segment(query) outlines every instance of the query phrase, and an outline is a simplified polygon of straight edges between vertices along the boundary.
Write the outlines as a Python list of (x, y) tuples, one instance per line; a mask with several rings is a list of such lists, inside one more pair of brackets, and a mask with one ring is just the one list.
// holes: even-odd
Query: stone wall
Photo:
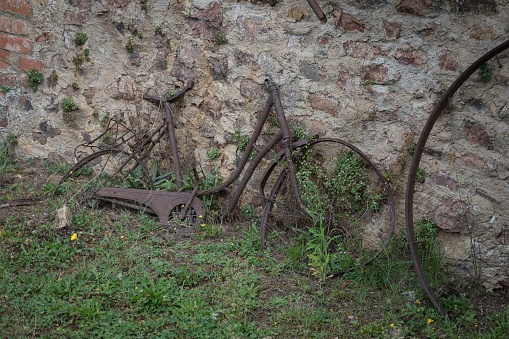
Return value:
[[(216, 164), (226, 173), (235, 167), (234, 133), (249, 134), (266, 99), (263, 83), (268, 74), (279, 85), (284, 108), (291, 121), (313, 132), (348, 140), (370, 155), (381, 167), (391, 169), (398, 182), (398, 226), (403, 227), (404, 190), (411, 149), (441, 93), (477, 58), (507, 39), (509, 8), (506, 0), (412, 0), (319, 1), (329, 20), (325, 23), (318, 20), (305, 0), (266, 1), (162, 0), (5, 0), (0, 3), (0, 98), (0, 133), (4, 139), (9, 132), (18, 137), (18, 155), (44, 157), (56, 154), (71, 162), (74, 146), (99, 135), (103, 117), (120, 115), (135, 128), (149, 127), (160, 119), (161, 113), (140, 99), (143, 93), (163, 93), (194, 79), (195, 88), (187, 94), (176, 115), (182, 152), (202, 163), (208, 150), (217, 147), (223, 152)], [(427, 181), (417, 186), (415, 216), (436, 219), (453, 268), (468, 276), (480, 277), (488, 289), (509, 284), (507, 232), (507, 168), (506, 153), (508, 65), (502, 68), (492, 59), (490, 81), (471, 80), (457, 96), (451, 112), (439, 121), (422, 162)], [(28, 84), (26, 72), (34, 67), (44, 73), (44, 80), (35, 93)], [(59, 104), (65, 97), (71, 97), (80, 108), (71, 118), (65, 117)], [(89, 37), (84, 45), (76, 46), (74, 39), (79, 32)], [(503, 64), (508, 57), (502, 54), (498, 61)]]

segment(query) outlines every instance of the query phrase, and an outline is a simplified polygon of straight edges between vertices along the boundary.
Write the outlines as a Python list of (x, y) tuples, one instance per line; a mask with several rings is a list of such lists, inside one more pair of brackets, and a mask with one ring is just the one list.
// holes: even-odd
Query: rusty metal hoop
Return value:
[[(339, 276), (357, 267), (366, 265), (372, 262), (384, 251), (394, 232), (395, 224), (395, 208), (391, 190), (389, 185), (382, 174), (368, 156), (355, 146), (348, 142), (340, 139), (332, 138), (319, 138), (314, 140), (304, 140), (293, 144), (292, 152), (310, 152), (316, 148), (326, 150), (322, 155), (328, 155), (335, 154), (334, 150), (342, 150), (351, 152), (360, 159), (376, 181), (380, 190), (385, 196), (382, 209), (386, 209), (388, 214), (383, 214), (386, 218), (379, 218), (377, 224), (375, 215), (381, 215), (378, 211), (373, 213), (369, 220), (374, 228), (378, 227), (383, 228), (384, 234), (382, 235), (378, 234), (380, 242), (376, 243), (374, 253), (360, 257), (357, 263), (341, 270), (333, 273), (334, 276)], [(282, 186), (289, 174), (285, 166), (279, 173), (276, 169), (277, 163), (284, 164), (282, 160), (284, 156), (283, 151), (276, 155), (271, 164), (266, 170), (261, 181), (260, 193), (266, 198), (266, 203), (260, 224), (260, 239), (261, 247), (264, 248), (268, 222), (273, 206), (277, 204), (276, 199), (279, 194), (287, 194), (293, 196), (290, 186)], [(274, 176), (274, 180), (270, 193), (266, 197), (264, 192), (264, 188), (267, 183), (270, 176)], [(330, 159), (323, 156), (318, 156), (315, 161), (322, 164), (325, 162), (336, 163), (336, 159)], [(302, 217), (299, 222), (299, 226), (302, 226), (301, 221), (311, 219), (307, 211), (302, 211), (298, 214)], [(289, 223), (292, 216), (297, 214), (289, 214), (285, 220), (285, 223)], [(366, 211), (363, 214), (363, 218), (367, 218)], [(294, 163), (300, 163), (295, 158)], [(320, 174), (327, 174), (327, 170)], [(333, 206), (337, 209), (341, 206)], [(314, 156), (319, 154), (311, 153)], [(348, 252), (346, 248), (343, 251)], [(312, 179), (307, 176), (308, 180)]]
[(445, 92), (428, 119), (421, 133), (413, 155), (408, 177), (405, 201), (405, 219), (408, 242), (409, 242), (412, 259), (421, 284), (434, 306), (442, 315), (446, 315), (445, 310), (439, 302), (426, 277), (421, 262), (417, 247), (413, 219), (413, 201), (414, 191), (417, 173), (424, 148), (431, 131), (437, 120), (447, 106), (454, 95), (469, 77), (485, 63), (509, 47), (509, 40), (508, 40), (489, 51), (477, 60), (462, 73)]

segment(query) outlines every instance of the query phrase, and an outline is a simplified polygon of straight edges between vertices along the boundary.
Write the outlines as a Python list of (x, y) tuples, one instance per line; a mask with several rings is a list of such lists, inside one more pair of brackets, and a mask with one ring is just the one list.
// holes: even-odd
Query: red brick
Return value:
[(13, 74), (4, 74), (0, 73), (0, 86), (7, 86), (12, 87), (16, 84), (18, 76)]
[(32, 6), (30, 5), (29, 1), (25, 0), (1, 0), (0, 3), (0, 9), (14, 14), (18, 14), (24, 16), (31, 17), (33, 14)]
[(352, 31), (356, 30), (362, 32), (364, 31), (365, 27), (364, 22), (360, 20), (353, 17), (353, 15), (343, 11), (340, 8), (339, 13), (339, 19), (336, 26), (341, 27), (348, 31)]
[(44, 65), (41, 61), (33, 59), (28, 58), (21, 55), (18, 59), (18, 64), (21, 69), (25, 71), (27, 71), (33, 68), (34, 68), (40, 71), (44, 71)]
[(367, 42), (354, 41), (344, 42), (343, 46), (346, 54), (353, 57), (358, 58), (374, 59), (381, 56), (385, 55), (380, 46), (376, 44)]
[(3, 49), (14, 52), (27, 54), (33, 52), (33, 43), (29, 40), (25, 38), (15, 37), (7, 35), (0, 34), (0, 49)]
[(308, 98), (311, 107), (316, 110), (320, 110), (326, 112), (335, 117), (338, 110), (338, 104), (336, 100), (324, 94), (320, 93), (311, 93)]
[(0, 60), (4, 61), (8, 60), (8, 59), (11, 54), (9, 51), (4, 50), (0, 49)]
[(10, 65), (7, 63), (1, 60), (0, 61), (0, 70), (10, 69)]
[(17, 34), (24, 35), (28, 35), (29, 31), (28, 29), (28, 25), (25, 21), (11, 18), (3, 16), (0, 16), (0, 31)]

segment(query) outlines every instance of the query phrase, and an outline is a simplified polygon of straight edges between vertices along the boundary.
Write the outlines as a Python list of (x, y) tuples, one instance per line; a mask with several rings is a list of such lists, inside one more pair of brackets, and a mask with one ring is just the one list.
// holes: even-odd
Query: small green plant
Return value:
[(85, 59), (85, 61), (90, 62), (90, 50), (88, 49), (84, 49), (83, 54), (83, 55)]
[(35, 92), (38, 90), (38, 86), (43, 82), (43, 74), (38, 70), (34, 68), (32, 68), (27, 72), (29, 85), (30, 85), (33, 91)]
[(133, 53), (134, 51), (134, 49), (131, 39), (129, 39), (125, 46), (126, 51), (129, 53)]
[(492, 71), (490, 66), (486, 63), (485, 63), (481, 65), (479, 69), (478, 78), (481, 82), (488, 82), (491, 80), (492, 76)]
[(306, 139), (313, 140), (314, 138), (314, 136), (306, 131), (304, 128), (298, 125), (295, 124), (291, 126), (293, 134), (299, 140)]
[(438, 239), (437, 226), (436, 222), (430, 219), (422, 218), (415, 222), (415, 234), (422, 266), (426, 268), (426, 274), (432, 285), (445, 284), (448, 282), (448, 277), (443, 275), (443, 271), (445, 263), (445, 255), (443, 247)]
[(410, 145), (407, 149), (408, 154), (412, 156), (414, 155), (416, 148), (416, 144), (411, 144), (413, 145)]
[(14, 168), (15, 163), (16, 165), (15, 153), (14, 149), (18, 142), (17, 137), (13, 132), (9, 132), (4, 142), (0, 144), (0, 174), (7, 173), (10, 169)]
[[(246, 149), (248, 145), (250, 140), (250, 136), (248, 135), (242, 135), (238, 132), (236, 132), (233, 137), (235, 143), (238, 149), (238, 151), (242, 152)], [(256, 150), (252, 150), (249, 159), (251, 160), (257, 155), (257, 151)]]
[(77, 105), (75, 103), (72, 98), (68, 97), (65, 98), (60, 101), (60, 105), (65, 112), (71, 112), (75, 111), (79, 109)]
[(72, 98), (68, 97), (65, 97), (60, 103), (61, 108), (62, 107), (63, 111), (62, 115), (64, 122), (69, 123), (73, 122), (74, 121), (75, 115), (74, 113), (79, 109), (77, 105), (74, 102)]
[(16, 146), (18, 144), (18, 140), (16, 135), (14, 133), (10, 132), (7, 135), (7, 141), (10, 146)]
[(228, 43), (228, 40), (225, 34), (221, 32), (217, 32), (215, 40), (217, 45), (223, 45)]
[(156, 36), (157, 35), (161, 35), (163, 33), (162, 28), (162, 26), (160, 25), (156, 27), (154, 32)]
[(11, 88), (8, 86), (0, 86), (0, 92), (3, 93), (7, 93), (9, 92)]
[(147, 5), (148, 0), (140, 0), (140, 5), (142, 10), (146, 11), (148, 10)]
[(424, 218), (420, 218), (422, 219), (417, 220), (415, 224), (416, 233), (416, 237), (419, 242), (424, 243), (427, 241), (434, 240), (437, 238), (437, 226), (436, 222), (430, 219)]
[(207, 160), (212, 161), (210, 160), (214, 160), (220, 157), (221, 153), (221, 150), (218, 148), (214, 148), (214, 149), (207, 151), (206, 156)]
[(243, 205), (240, 211), (242, 217), (248, 219), (253, 219), (255, 216), (255, 207), (253, 204)]
[(88, 36), (86, 34), (82, 33), (77, 33), (75, 36), (74, 43), (75, 41), (75, 46), (80, 46), (84, 45), (87, 41), (88, 40)]
[(73, 56), (73, 63), (77, 68), (81, 66), (83, 64), (84, 60), (84, 58), (82, 54), (76, 54), (78, 55)]
[(267, 121), (271, 126), (276, 127), (280, 127), (280, 124), (278, 119), (276, 115), (275, 115), (272, 114), (268, 116)]
[(92, 116), (94, 119), (98, 119), (99, 113), (97, 110), (95, 110), (92, 112)]
[(143, 34), (139, 31), (138, 30), (134, 25), (130, 26), (129, 25), (129, 30), (132, 35), (139, 38), (139, 39), (143, 39)]
[(419, 182), (424, 183), (426, 174), (426, 170), (423, 168), (419, 167), (417, 171), (416, 177), (416, 181)]
[(106, 126), (108, 123), (110, 119), (109, 115), (107, 114), (101, 117), (103, 118), (100, 119), (100, 123), (101, 127), (106, 127)]
[(73, 82), (71, 85), (72, 89), (76, 91), (77, 90), (79, 90), (79, 86), (77, 82)]
[(389, 186), (390, 190), (394, 193), (397, 188), (397, 184), (398, 184), (394, 170), (390, 168), (385, 168), (382, 173), (382, 175), (384, 178), (384, 179)]

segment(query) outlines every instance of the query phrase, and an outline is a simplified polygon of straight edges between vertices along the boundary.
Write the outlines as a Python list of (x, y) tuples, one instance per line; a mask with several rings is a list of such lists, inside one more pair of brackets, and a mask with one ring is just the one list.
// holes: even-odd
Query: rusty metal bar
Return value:
[(327, 22), (327, 19), (324, 13), (316, 0), (307, 0), (307, 1), (320, 21), (324, 22), (323, 23)]
[(303, 211), (306, 211), (305, 207), (302, 201), (299, 191), (296, 175), (296, 171), (295, 166), (292, 159), (292, 134), (288, 125), (283, 109), (280, 98), (279, 91), (275, 85), (271, 85), (269, 89), (270, 93), (273, 98), (275, 108), (279, 121), (281, 130), (283, 134), (282, 142), (286, 160), (288, 169), (288, 173), (290, 178), (290, 182), (292, 186), (295, 198), (297, 203)]
[(227, 212), (228, 214), (232, 212), (245, 188), (248, 182), (251, 178), (256, 168), (261, 161), (274, 147), (282, 138), (282, 134), (280, 130), (278, 133), (272, 137), (270, 141), (260, 149), (258, 153), (254, 159), (250, 163), (243, 177), (230, 201), (228, 205)]
[(446, 91), (438, 103), (428, 119), (422, 131), (413, 156), (408, 177), (405, 201), (405, 218), (408, 242), (409, 242), (412, 259), (421, 284), (436, 309), (443, 315), (445, 315), (445, 310), (439, 302), (430, 285), (425, 275), (417, 248), (413, 222), (413, 197), (417, 173), (426, 142), (437, 119), (448, 105), (450, 100), (456, 92), (471, 75), (485, 63), (492, 58), (509, 47), (509, 40), (486, 53), (465, 70)]

